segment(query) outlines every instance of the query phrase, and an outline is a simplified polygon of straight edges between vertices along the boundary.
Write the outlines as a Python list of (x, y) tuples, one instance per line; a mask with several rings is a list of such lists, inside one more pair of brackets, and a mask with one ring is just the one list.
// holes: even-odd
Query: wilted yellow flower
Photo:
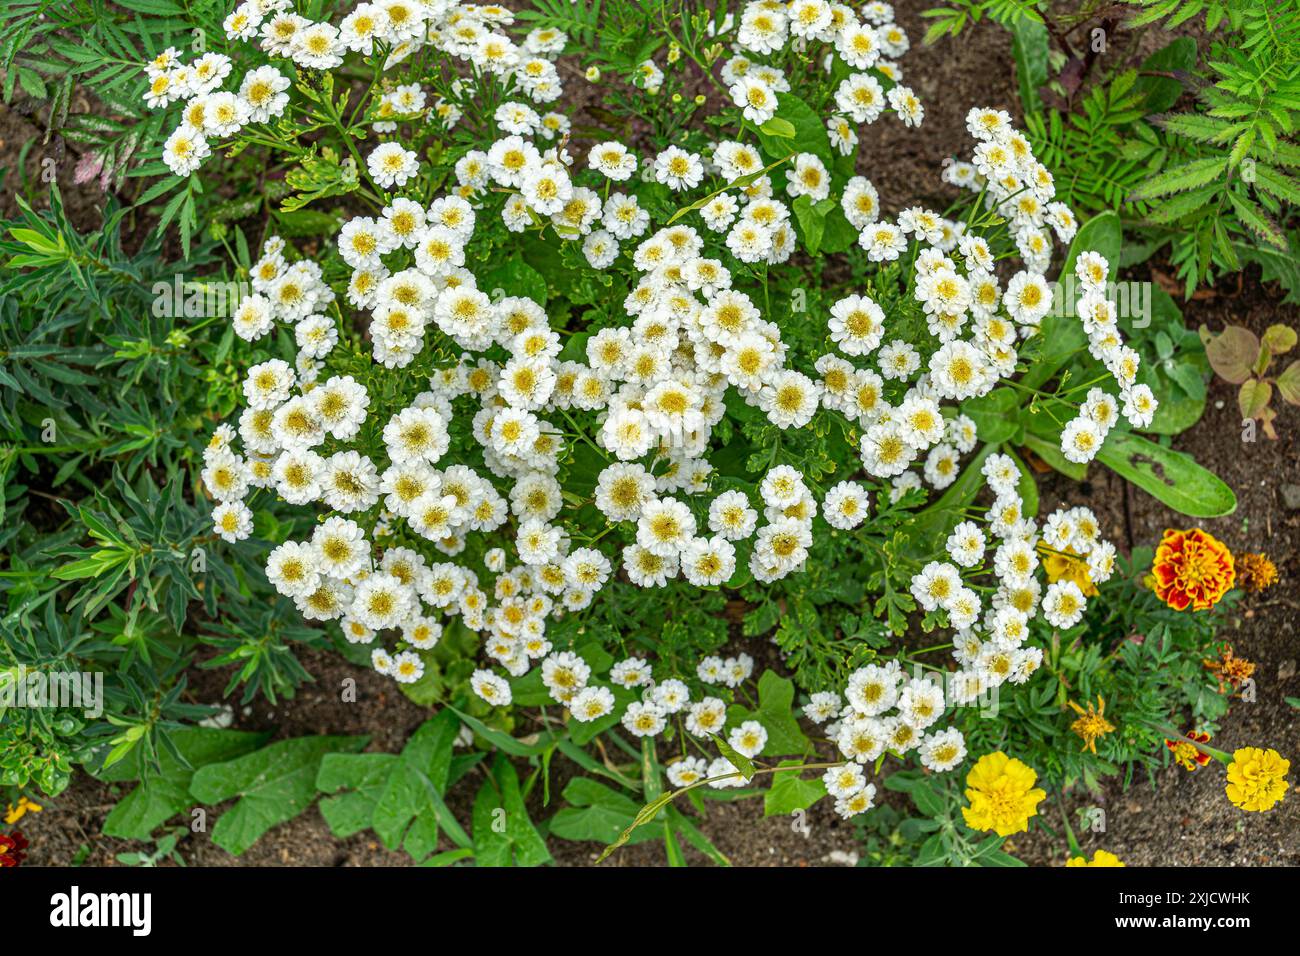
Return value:
[(1050, 584), (1062, 579), (1076, 584), (1085, 597), (1097, 596), (1098, 591), (1092, 580), (1086, 560), (1071, 549), (1064, 551), (1055, 550), (1040, 546), (1039, 550), (1042, 560), (1044, 570)]
[(1116, 727), (1104, 718), (1105, 700), (1098, 695), (1098, 708), (1094, 711), (1094, 705), (1089, 701), (1086, 711), (1071, 700), (1068, 704), (1080, 715), (1071, 725), (1071, 731), (1085, 741), (1084, 748), (1095, 754), (1096, 750), (1095, 743), (1097, 738), (1114, 731)]
[(38, 813), (42, 811), (43, 807), (23, 796), (16, 805), (8, 805), (4, 818), (5, 825), (11, 825), (16, 823), (29, 812)]
[(1244, 590), (1251, 593), (1261, 592), (1276, 583), (1278, 579), (1278, 572), (1275, 564), (1263, 553), (1245, 553), (1235, 556), (1237, 580)]

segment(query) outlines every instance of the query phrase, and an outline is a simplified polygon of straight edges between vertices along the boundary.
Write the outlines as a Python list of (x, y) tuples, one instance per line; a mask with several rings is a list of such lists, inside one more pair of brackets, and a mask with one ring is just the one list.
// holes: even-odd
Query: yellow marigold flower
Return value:
[(1098, 738), (1115, 730), (1114, 726), (1104, 718), (1105, 699), (1098, 695), (1098, 708), (1094, 711), (1094, 704), (1088, 702), (1086, 711), (1072, 701), (1067, 703), (1080, 715), (1071, 725), (1071, 731), (1084, 740), (1084, 749), (1096, 754), (1095, 742)]
[(1094, 854), (1093, 858), (1090, 862), (1084, 856), (1073, 857), (1066, 863), (1066, 867), (1123, 867), (1127, 865), (1113, 854), (1104, 850), (1097, 850)]
[(17, 823), (27, 812), (38, 813), (42, 811), (43, 807), (24, 796), (19, 799), (18, 805), (8, 805), (4, 818), (5, 825), (11, 825)]
[(1267, 811), (1282, 800), (1289, 785), (1285, 778), (1291, 764), (1275, 750), (1246, 747), (1235, 751), (1227, 770), (1228, 782), (1226, 788), (1227, 797), (1234, 805), (1243, 810), (1255, 812)]
[(1075, 583), (1086, 598), (1096, 596), (1098, 591), (1090, 575), (1087, 562), (1072, 549), (1060, 551), (1040, 546), (1039, 550), (1046, 575), (1050, 584), (1062, 579)]
[(1235, 557), (1237, 579), (1244, 590), (1253, 593), (1261, 592), (1277, 582), (1279, 575), (1275, 564), (1263, 553), (1243, 553)]
[(1029, 818), (1037, 815), (1037, 806), (1046, 796), (1045, 790), (1034, 788), (1037, 776), (1034, 770), (1018, 760), (1009, 757), (1000, 750), (980, 758), (967, 776), (965, 794), (971, 805), (961, 809), (968, 826), (976, 830), (990, 830), (1003, 837), (1027, 830)]

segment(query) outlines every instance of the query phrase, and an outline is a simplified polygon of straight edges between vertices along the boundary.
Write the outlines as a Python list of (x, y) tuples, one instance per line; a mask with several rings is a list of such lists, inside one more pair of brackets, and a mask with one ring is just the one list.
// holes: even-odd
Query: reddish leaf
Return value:
[(1213, 336), (1202, 325), (1201, 336), (1205, 344), (1207, 357), (1213, 369), (1220, 377), (1233, 384), (1241, 384), (1250, 377), (1253, 365), (1260, 353), (1260, 341), (1253, 333), (1241, 326), (1227, 326), (1221, 334)]

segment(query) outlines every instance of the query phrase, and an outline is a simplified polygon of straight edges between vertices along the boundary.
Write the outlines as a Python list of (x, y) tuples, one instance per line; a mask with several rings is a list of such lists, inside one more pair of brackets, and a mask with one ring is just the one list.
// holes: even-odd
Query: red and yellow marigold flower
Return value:
[(1029, 818), (1037, 815), (1037, 806), (1046, 796), (1045, 790), (1033, 787), (1037, 777), (1035, 770), (999, 751), (981, 757), (967, 776), (965, 794), (971, 806), (962, 808), (963, 816), (968, 826), (976, 830), (992, 831), (1003, 837), (1027, 830)]
[(26, 857), (26, 851), (29, 845), (20, 831), (13, 831), (8, 834), (0, 834), (0, 868), (7, 868), (16, 867), (22, 864)]
[(1200, 529), (1183, 530), (1165, 530), (1153, 560), (1152, 585), (1156, 595), (1170, 607), (1180, 611), (1189, 608), (1198, 611), (1212, 608), (1235, 583), (1235, 566), (1233, 556), (1227, 547), (1207, 532)]
[(1276, 750), (1245, 747), (1235, 751), (1231, 762), (1228, 766), (1226, 792), (1229, 800), (1240, 809), (1255, 812), (1263, 812), (1270, 809), (1282, 800), (1289, 786), (1285, 778), (1289, 770), (1289, 760), (1284, 760)]
[(1208, 764), (1213, 757), (1210, 753), (1196, 746), (1198, 744), (1207, 744), (1212, 737), (1207, 733), (1189, 730), (1183, 738), (1165, 740), (1165, 744), (1171, 751), (1176, 762), (1190, 772)]

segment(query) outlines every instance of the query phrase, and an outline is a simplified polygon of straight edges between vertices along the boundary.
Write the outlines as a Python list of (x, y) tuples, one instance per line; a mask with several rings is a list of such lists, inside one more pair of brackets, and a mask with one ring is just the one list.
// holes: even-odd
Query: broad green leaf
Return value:
[(783, 157), (791, 153), (811, 153), (817, 156), (829, 167), (833, 162), (831, 146), (824, 119), (813, 110), (800, 98), (790, 93), (778, 93), (778, 106), (775, 117), (788, 123), (794, 131), (792, 136), (766, 134), (761, 127), (756, 133), (764, 151), (772, 158)]
[(238, 802), (221, 816), (212, 832), (213, 842), (235, 855), (241, 855), (269, 829), (294, 817), (310, 806), (316, 795), (316, 782), (322, 758), (330, 752), (359, 752), (367, 741), (367, 737), (317, 736), (281, 741), (235, 759), (202, 767), (194, 775), (189, 789), (194, 798), (209, 806), (237, 797)]
[[(810, 745), (793, 712), (795, 689), (793, 682), (771, 670), (765, 670), (758, 683), (759, 705), (757, 711), (752, 712), (740, 706), (734, 706), (728, 709), (728, 725), (733, 726), (744, 720), (755, 719), (768, 731), (768, 739), (764, 749), (765, 754), (771, 756), (803, 755), (809, 750)], [(731, 755), (723, 753), (731, 760)]]
[[(798, 771), (774, 772), (771, 785), (764, 797), (764, 816), (788, 815), (798, 810), (807, 809), (827, 794), (824, 782), (819, 777), (809, 780), (803, 779)], [(778, 766), (798, 766), (800, 761), (782, 761)]]
[(208, 764), (226, 761), (254, 750), (267, 739), (268, 734), (200, 727), (185, 727), (174, 732), (170, 738), (189, 765), (185, 766), (166, 748), (161, 749), (159, 755), (160, 773), (147, 770), (141, 780), (144, 758), (138, 747), (125, 759), (97, 775), (102, 780), (116, 783), (140, 778), (139, 785), (117, 803), (103, 823), (104, 834), (125, 839), (148, 840), (155, 828), (195, 804), (189, 788), (196, 769)]
[(1026, 447), (1055, 470), (1077, 481), (1085, 480), (1088, 468), (1086, 464), (1072, 462), (1065, 458), (1059, 447), (1059, 430), (1055, 439), (1049, 439), (1037, 433), (1026, 431), (1024, 438)]
[[(1134, 84), (1134, 91), (1145, 93), (1146, 97), (1144, 108), (1148, 114), (1161, 113), (1174, 107), (1183, 93), (1184, 85), (1180, 80), (1168, 74), (1191, 70), (1195, 66), (1197, 49), (1196, 39), (1187, 36), (1176, 39), (1144, 60), (1139, 71), (1139, 77)], [(1187, 114), (1197, 116), (1201, 114)]]
[(1018, 427), (1016, 412), (1019, 405), (1019, 398), (1015, 390), (1007, 385), (994, 389), (986, 395), (980, 398), (971, 399), (962, 404), (961, 411), (975, 422), (979, 438), (985, 442), (996, 444), (1007, 440), (1014, 435)]
[(473, 833), (476, 861), (479, 866), (537, 866), (553, 861), (544, 841), (529, 818), (515, 769), (504, 754), (498, 752), (490, 775), (476, 795), (473, 811)]
[(1105, 465), (1172, 508), (1187, 516), (1203, 518), (1217, 517), (1232, 513), (1236, 507), (1236, 496), (1225, 483), (1186, 454), (1169, 449), (1131, 433), (1111, 430), (1097, 457)]
[(566, 840), (599, 842), (606, 844), (613, 843), (635, 818), (640, 808), (637, 803), (625, 795), (589, 778), (576, 777), (567, 784), (562, 795), (566, 806), (552, 817), (548, 826), (549, 834)]
[(450, 775), (453, 744), (460, 722), (453, 712), (445, 710), (419, 727), (407, 742), (400, 755), (376, 754), (327, 754), (322, 761), (316, 785), (321, 792), (339, 795), (322, 798), (320, 809), (335, 835), (346, 836), (364, 829), (372, 829), (389, 850), (402, 846), (417, 862), (436, 850), (440, 816), (445, 811), (439, 796), (446, 791)]

